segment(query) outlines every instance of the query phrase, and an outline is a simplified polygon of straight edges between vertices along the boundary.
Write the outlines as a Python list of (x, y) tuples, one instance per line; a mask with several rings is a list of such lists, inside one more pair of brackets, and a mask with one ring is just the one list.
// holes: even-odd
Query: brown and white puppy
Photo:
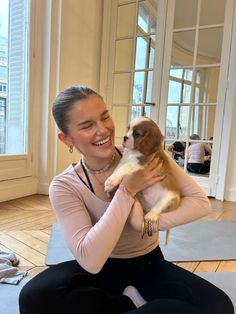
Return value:
[(139, 193), (138, 194), (138, 198), (145, 212), (144, 220), (147, 221), (157, 222), (161, 212), (173, 210), (173, 209), (177, 208), (180, 202), (180, 196), (178, 187), (172, 174), (168, 156), (164, 151), (162, 142), (163, 144), (164, 137), (156, 123), (152, 120), (146, 117), (142, 117), (131, 121), (127, 133), (124, 137), (124, 150), (123, 155), (117, 167), (111, 176), (105, 181), (105, 191), (109, 192), (119, 185), (123, 177), (136, 171), (142, 168), (151, 157), (157, 157), (163, 161), (160, 176), (164, 176), (164, 179)]

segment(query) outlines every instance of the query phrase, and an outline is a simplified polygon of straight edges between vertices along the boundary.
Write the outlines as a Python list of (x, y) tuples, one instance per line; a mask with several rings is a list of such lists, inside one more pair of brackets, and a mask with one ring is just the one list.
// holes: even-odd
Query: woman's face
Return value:
[(59, 137), (65, 144), (69, 146), (73, 145), (75, 147), (83, 154), (88, 161), (94, 158), (110, 158), (114, 151), (114, 124), (110, 115), (102, 98), (94, 94), (93, 94), (84, 99), (80, 100), (76, 102), (68, 114), (69, 115), (68, 134), (61, 133)]

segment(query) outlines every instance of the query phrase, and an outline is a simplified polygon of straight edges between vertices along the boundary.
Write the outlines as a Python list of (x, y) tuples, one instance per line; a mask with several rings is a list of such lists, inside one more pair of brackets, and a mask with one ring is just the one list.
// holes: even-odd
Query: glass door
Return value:
[(148, 0), (142, 1), (134, 0), (132, 1), (112, 1), (113, 10), (112, 23), (113, 37), (110, 43), (111, 51), (113, 50), (110, 66), (110, 79), (108, 83), (109, 87), (108, 106), (109, 104), (116, 124), (116, 138), (118, 142), (122, 139), (127, 127), (129, 120), (141, 116), (151, 116), (152, 110), (156, 103), (152, 97), (153, 79), (156, 41), (157, 2)]
[[(162, 97), (159, 120), (165, 132), (165, 148), (179, 165), (200, 184), (208, 195), (215, 196), (215, 187), (217, 183), (217, 167), (219, 156), (219, 140), (221, 136), (221, 130), (216, 126), (222, 124), (224, 106), (227, 87), (227, 75), (230, 49), (222, 49), (230, 46), (231, 34), (231, 25), (233, 18), (233, 9), (230, 13), (229, 8), (233, 6), (234, 1), (220, 0), (215, 1), (207, 0), (177, 0), (168, 2), (167, 12), (166, 43), (165, 48), (167, 52), (163, 57), (164, 66), (163, 71), (163, 85), (167, 87), (162, 91)], [(182, 153), (177, 152), (182, 144)]]
[[(120, 0), (111, 2), (110, 53), (109, 59), (107, 89), (107, 102), (111, 109), (116, 125), (117, 142), (121, 141), (129, 121), (137, 116), (148, 116), (157, 122), (165, 136), (165, 149), (185, 171), (199, 183), (208, 195), (215, 196), (216, 185), (218, 178), (218, 167), (220, 152), (220, 140), (222, 130), (216, 125), (222, 125), (227, 87), (227, 82), (232, 28), (234, 0), (144, 0)], [(200, 170), (194, 170), (195, 164), (190, 167), (192, 150), (196, 150), (199, 146), (203, 156), (198, 161)], [(176, 144), (182, 146), (182, 151), (177, 158), (173, 148)]]

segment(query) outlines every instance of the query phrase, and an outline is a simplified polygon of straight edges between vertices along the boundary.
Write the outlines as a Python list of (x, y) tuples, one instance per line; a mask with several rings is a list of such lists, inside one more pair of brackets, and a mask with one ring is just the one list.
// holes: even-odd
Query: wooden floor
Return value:
[[(4, 251), (12, 250), (18, 257), (20, 261), (19, 268), (28, 271), (28, 275), (32, 277), (46, 268), (44, 261), (47, 249), (47, 245), (49, 238), (52, 224), (56, 219), (50, 205), (48, 197), (43, 195), (35, 195), (0, 203), (0, 249)], [(193, 272), (202, 272), (206, 271), (221, 272), (236, 272), (236, 261), (186, 262), (177, 264)], [(212, 213), (202, 220), (213, 220), (236, 221), (236, 202), (222, 202), (211, 199), (213, 209)]]

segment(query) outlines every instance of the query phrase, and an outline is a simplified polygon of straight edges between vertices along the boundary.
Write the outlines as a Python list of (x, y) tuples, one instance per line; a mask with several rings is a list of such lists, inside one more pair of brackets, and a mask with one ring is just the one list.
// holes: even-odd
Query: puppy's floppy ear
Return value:
[(161, 132), (158, 126), (151, 119), (150, 121), (146, 121), (142, 122), (142, 126), (146, 131), (145, 136), (140, 140), (139, 147), (139, 151), (144, 154), (146, 155), (150, 155), (158, 151), (162, 148), (162, 143), (164, 139), (164, 137)]

